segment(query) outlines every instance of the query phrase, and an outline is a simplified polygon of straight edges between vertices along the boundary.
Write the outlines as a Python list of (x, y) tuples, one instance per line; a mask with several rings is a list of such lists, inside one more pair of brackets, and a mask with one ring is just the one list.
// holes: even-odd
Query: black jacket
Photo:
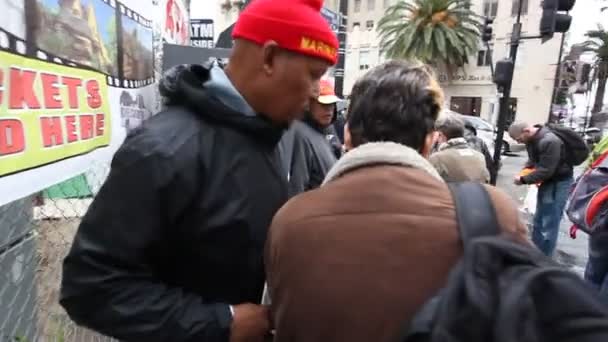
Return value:
[(483, 154), (487, 169), (490, 175), (494, 173), (494, 163), (493, 158), (486, 144), (482, 139), (477, 136), (477, 132), (475, 128), (471, 126), (465, 125), (465, 137), (470, 147), (479, 152)]
[(69, 254), (64, 261), (60, 303), (76, 323), (125, 341), (228, 341), (231, 316), (229, 304), (260, 301), (265, 279), (262, 254), (268, 228), (274, 214), (287, 199), (287, 186), (276, 146), (284, 131), (259, 115), (248, 116), (222, 103), (209, 88), (210, 68), (201, 66), (180, 66), (161, 81), (161, 93), (168, 99), (169, 109), (154, 116), (126, 140), (114, 157), (109, 176), (82, 221)]
[(304, 120), (294, 122), (286, 138), (291, 134), (293, 137), (292, 159), (289, 167), (290, 171), (288, 176), (289, 182), (289, 191), (290, 197), (294, 196), (302, 192), (314, 189), (320, 186), (329, 170), (337, 160), (334, 149), (330, 139), (338, 140), (335, 135), (329, 136), (328, 131), (314, 122), (309, 113), (307, 113)]
[(530, 142), (525, 145), (529, 156), (529, 160), (526, 165), (528, 167), (534, 167), (536, 170), (532, 173), (521, 178), (524, 184), (533, 184), (541, 182), (557, 181), (566, 179), (573, 176), (573, 167), (566, 162), (565, 145), (559, 137), (545, 127), (539, 127), (539, 129)]

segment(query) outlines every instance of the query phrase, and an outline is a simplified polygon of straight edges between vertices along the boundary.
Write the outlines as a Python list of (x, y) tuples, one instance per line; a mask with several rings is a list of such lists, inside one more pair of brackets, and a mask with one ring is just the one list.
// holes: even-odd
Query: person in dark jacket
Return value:
[(64, 261), (60, 303), (76, 323), (123, 341), (212, 342), (264, 341), (271, 329), (268, 308), (260, 305), (265, 277), (262, 256), (267, 230), (276, 211), (287, 199), (288, 186), (277, 147), (286, 126), (305, 110), (309, 98), (318, 92), (318, 81), (337, 57), (338, 40), (320, 13), (321, 3), (313, 0), (288, 1), (256, 0), (240, 16), (233, 32), (235, 43), (229, 63), (224, 70), (216, 64), (179, 66), (171, 70), (160, 83), (161, 94), (165, 97), (167, 107), (130, 134), (113, 158), (110, 174), (81, 222), (70, 251)]
[(341, 144), (344, 144), (344, 127), (346, 122), (345, 113), (345, 109), (337, 109), (336, 119), (332, 125)]
[(465, 133), (464, 137), (471, 148), (483, 154), (486, 166), (489, 173), (491, 175), (494, 169), (493, 158), (486, 144), (482, 139), (477, 136), (477, 131), (475, 127), (469, 122), (465, 122)]
[(335, 153), (336, 144), (340, 145), (334, 132), (331, 128), (336, 116), (335, 104), (340, 100), (335, 94), (332, 85), (323, 79), (320, 84), (320, 96), (311, 98), (309, 109), (302, 120), (294, 122), (293, 127), (294, 141), (293, 158), (289, 180), (290, 190), (290, 197), (302, 192), (314, 189), (320, 186), (326, 175), (337, 159)]
[(559, 232), (559, 228), (570, 189), (573, 182), (573, 168), (566, 160), (566, 154), (565, 145), (561, 139), (548, 128), (538, 125), (534, 126), (521, 122), (515, 122), (509, 127), (509, 135), (518, 142), (525, 144), (529, 157), (525, 167), (534, 170), (525, 176), (516, 175), (514, 181), (516, 185), (529, 184), (541, 184), (538, 190), (537, 205), (533, 226), (532, 239), (536, 246), (546, 255), (551, 256), (556, 248)]

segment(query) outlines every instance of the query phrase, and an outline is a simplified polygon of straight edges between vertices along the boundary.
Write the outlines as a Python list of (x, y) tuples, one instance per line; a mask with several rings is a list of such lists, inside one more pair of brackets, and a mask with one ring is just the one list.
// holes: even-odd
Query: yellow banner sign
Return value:
[(109, 145), (111, 134), (111, 119), (105, 75), (97, 72), (54, 64), (0, 51), (0, 177), (37, 167), (90, 152), (100, 147)]

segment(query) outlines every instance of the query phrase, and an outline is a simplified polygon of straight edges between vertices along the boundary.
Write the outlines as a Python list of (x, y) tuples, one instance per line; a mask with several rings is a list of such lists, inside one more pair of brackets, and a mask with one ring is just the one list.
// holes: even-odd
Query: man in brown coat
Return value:
[[(295, 197), (284, 206), (275, 217), (267, 241), (265, 258), (268, 286), (276, 332), (275, 341), (374, 342), (393, 341), (419, 308), (444, 285), (450, 270), (462, 254), (453, 204), (448, 187), (426, 158), (432, 146), (434, 125), (443, 102), (442, 93), (437, 83), (425, 67), (400, 61), (390, 61), (371, 70), (357, 82), (352, 91), (345, 142), (350, 150), (330, 171), (322, 187)], [(506, 237), (526, 243), (526, 231), (519, 219), (517, 209), (508, 196), (494, 188), (487, 187)]]
[(490, 175), (483, 154), (471, 148), (464, 136), (465, 130), (465, 126), (463, 121), (455, 115), (448, 113), (437, 119), (436, 128), (439, 146), (437, 151), (430, 156), (429, 160), (446, 182), (462, 182), (469, 181), (483, 183), (488, 183), (490, 180)]

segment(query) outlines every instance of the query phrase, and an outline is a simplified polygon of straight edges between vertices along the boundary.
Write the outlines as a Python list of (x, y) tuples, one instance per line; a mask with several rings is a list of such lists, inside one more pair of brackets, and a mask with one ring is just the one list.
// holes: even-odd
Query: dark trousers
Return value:
[(561, 219), (562, 219), (563, 213), (573, 181), (571, 177), (567, 179), (558, 181), (551, 181), (544, 183), (539, 187), (537, 199), (537, 205), (533, 223), (532, 240), (537, 247), (547, 256), (552, 256), (557, 244)]

